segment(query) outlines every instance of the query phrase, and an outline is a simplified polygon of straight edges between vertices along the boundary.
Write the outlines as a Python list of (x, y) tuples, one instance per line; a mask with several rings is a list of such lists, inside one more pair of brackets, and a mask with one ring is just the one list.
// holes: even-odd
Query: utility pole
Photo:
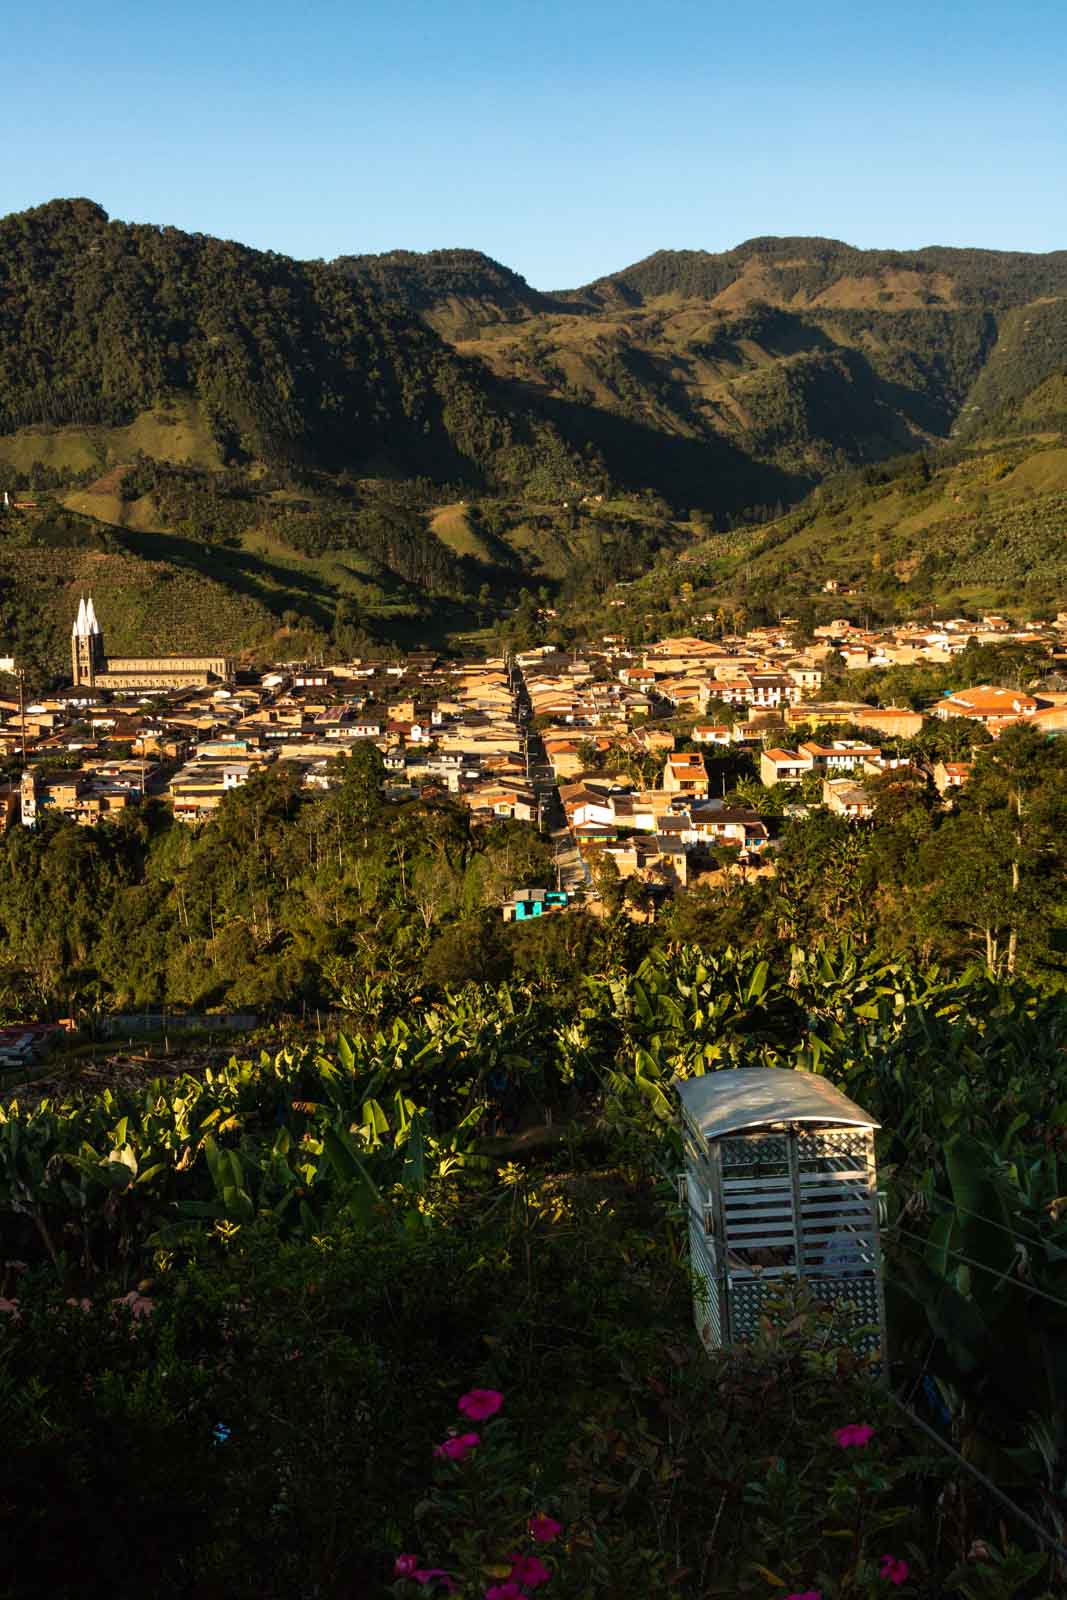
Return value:
[(19, 702), (21, 741), (22, 767), (25, 771), (27, 758), (26, 753), (26, 731), (24, 693), (24, 669), (20, 666), (17, 670), (17, 678), (19, 689)]

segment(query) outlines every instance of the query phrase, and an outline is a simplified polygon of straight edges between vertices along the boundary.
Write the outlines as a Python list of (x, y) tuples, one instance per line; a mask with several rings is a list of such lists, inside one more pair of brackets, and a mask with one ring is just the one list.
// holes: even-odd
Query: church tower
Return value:
[(79, 603), (79, 610), (72, 629), (72, 678), (75, 686), (94, 687), (97, 673), (107, 670), (103, 636), (95, 612), (91, 596), (87, 603), (83, 596)]

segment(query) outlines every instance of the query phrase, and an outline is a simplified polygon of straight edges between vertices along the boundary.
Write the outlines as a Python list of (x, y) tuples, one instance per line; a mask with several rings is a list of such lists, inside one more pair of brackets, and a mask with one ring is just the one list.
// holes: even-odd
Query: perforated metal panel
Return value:
[(873, 1146), (872, 1135), (866, 1130), (844, 1130), (826, 1128), (815, 1133), (798, 1131), (796, 1138), (798, 1156), (801, 1161), (824, 1157), (830, 1153), (864, 1158)]
[(743, 1166), (756, 1165), (766, 1162), (784, 1162), (788, 1160), (788, 1142), (786, 1137), (754, 1136), (723, 1139), (717, 1142), (721, 1151), (724, 1166)]
[(747, 1342), (756, 1336), (759, 1326), (759, 1319), (762, 1303), (767, 1294), (771, 1292), (771, 1285), (755, 1277), (741, 1278), (729, 1277), (727, 1291), (731, 1342)]
[(879, 1278), (871, 1276), (845, 1279), (809, 1278), (808, 1285), (814, 1296), (822, 1302), (833, 1304), (844, 1311), (850, 1305), (855, 1307), (854, 1327), (849, 1336), (849, 1345), (861, 1356), (872, 1362), (880, 1373), (884, 1367), (883, 1297)]

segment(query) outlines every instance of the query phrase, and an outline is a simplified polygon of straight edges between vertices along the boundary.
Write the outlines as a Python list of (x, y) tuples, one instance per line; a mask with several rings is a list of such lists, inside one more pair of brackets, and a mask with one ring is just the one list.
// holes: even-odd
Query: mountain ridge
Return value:
[(660, 250), (618, 271), (603, 275), (575, 293), (588, 293), (602, 285), (622, 283), (640, 294), (677, 292), (681, 284), (701, 286), (696, 292), (717, 294), (738, 279), (748, 262), (776, 263), (800, 276), (791, 291), (791, 299), (808, 283), (824, 285), (849, 267), (867, 267), (875, 273), (895, 271), (930, 277), (956, 275), (965, 298), (958, 303), (972, 303), (980, 271), (984, 271), (986, 282), (985, 304), (1021, 304), (1043, 293), (1067, 293), (1067, 250), (1038, 253), (931, 245), (912, 250), (855, 247), (841, 240), (816, 236), (758, 236), (719, 253), (699, 250)]
[[(917, 251), (864, 250), (821, 236), (758, 236), (724, 252), (660, 251), (576, 290), (540, 292), (510, 268), (475, 250), (393, 251), (309, 262), (180, 229), (112, 220), (97, 202), (71, 198), (0, 218), (0, 487), (45, 492), (39, 527), (0, 515), (0, 636), (13, 604), (25, 639), (45, 568), (17, 550), (113, 540), (124, 554), (234, 592), (249, 645), (286, 623), (350, 642), (364, 623), (388, 635), (402, 617), (428, 620), (486, 590), (475, 615), (491, 614), (527, 584), (602, 587), (693, 534), (776, 519), (824, 481), (904, 455), (964, 447), (998, 418), (1009, 428), (1034, 394), (1067, 372), (1067, 254), (926, 247)], [(1048, 584), (1059, 580), (1046, 541), (1040, 546)], [(129, 574), (116, 564), (116, 596)]]

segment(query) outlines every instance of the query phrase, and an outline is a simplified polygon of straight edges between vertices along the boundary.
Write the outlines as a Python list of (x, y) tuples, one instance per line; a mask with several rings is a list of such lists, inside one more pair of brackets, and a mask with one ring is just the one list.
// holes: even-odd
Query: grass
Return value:
[(134, 501), (125, 501), (117, 494), (109, 490), (97, 491), (91, 489), (71, 491), (63, 497), (62, 504), (68, 509), (106, 524), (136, 532), (159, 533), (167, 531), (162, 517), (151, 495), (145, 495)]
[(1003, 489), (1010, 490), (1028, 488), (1041, 493), (1067, 490), (1067, 448), (1060, 446), (1038, 452), (1025, 460), (1003, 480)]
[(462, 557), (469, 557), (489, 565), (494, 564), (495, 556), (488, 543), (472, 525), (465, 503), (460, 502), (441, 507), (430, 514), (429, 521), (430, 529), (436, 538), (456, 555)]
[(934, 471), (925, 483), (908, 464), (885, 482), (824, 485), (803, 506), (774, 523), (702, 540), (693, 550), (704, 578), (721, 594), (740, 593), (751, 581), (773, 584), (784, 605), (810, 600), (842, 605), (822, 588), (829, 577), (853, 586), (861, 599), (892, 593), (893, 608), (950, 603), (994, 609), (1022, 601), (1037, 608), (1067, 597), (1067, 561), (1062, 530), (1067, 521), (1067, 441), (1058, 433), (1049, 440), (1038, 438), (985, 441), (959, 460)]
[(178, 400), (139, 414), (129, 425), (120, 427), (92, 426), (31, 426), (0, 438), (0, 461), (24, 473), (39, 465), (66, 473), (80, 473), (131, 460), (139, 452), (166, 461), (211, 469), (222, 466), (219, 451), (204, 413), (194, 400)]
[(117, 549), (0, 548), (0, 579), (10, 583), (21, 615), (33, 614), (38, 652), (56, 671), (68, 669), (70, 629), (79, 594), (92, 593), (105, 633), (107, 651), (112, 655), (196, 653), (224, 648), (238, 653), (265, 644), (277, 626), (277, 619), (264, 606), (209, 573)]

